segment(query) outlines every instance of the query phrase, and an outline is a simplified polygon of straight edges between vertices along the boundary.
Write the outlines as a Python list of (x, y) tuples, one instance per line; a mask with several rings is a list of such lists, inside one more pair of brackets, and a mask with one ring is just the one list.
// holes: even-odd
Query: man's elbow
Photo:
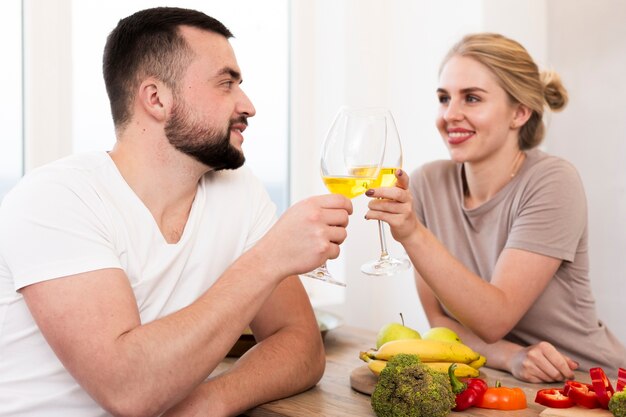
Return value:
[(145, 392), (141, 393), (131, 394), (132, 390), (128, 390), (125, 394), (118, 391), (115, 393), (101, 393), (98, 403), (108, 412), (112, 415), (118, 417), (149, 417), (161, 415), (167, 408), (165, 404), (145, 398)]
[(312, 372), (312, 379), (313, 381), (312, 385), (317, 384), (322, 378), (325, 371), (326, 363), (326, 359), (325, 350), (322, 342), (320, 349), (317, 350), (317, 355), (315, 355), (314, 364)]
[(306, 381), (304, 388), (305, 389), (311, 388), (319, 382), (323, 376), (326, 365), (326, 358), (324, 346), (320, 337), (319, 342), (313, 342), (309, 347), (309, 351), (303, 358), (305, 371), (303, 381)]

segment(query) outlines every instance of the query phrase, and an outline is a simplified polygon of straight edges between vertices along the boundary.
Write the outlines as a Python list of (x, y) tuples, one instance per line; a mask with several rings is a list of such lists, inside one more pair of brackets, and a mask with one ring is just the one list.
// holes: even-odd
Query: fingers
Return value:
[(406, 211), (410, 209), (400, 205), (398, 201), (387, 199), (376, 199), (368, 202), (368, 206), (369, 210), (387, 213), (397, 214)]
[(336, 226), (344, 228), (348, 226), (349, 220), (349, 216), (348, 212), (344, 209), (336, 209), (324, 208), (319, 213), (319, 221), (323, 224), (330, 226)]
[(574, 379), (574, 373), (566, 357), (562, 354), (551, 344), (547, 342), (540, 342), (538, 345), (541, 349), (546, 361), (544, 372), (549, 375), (552, 381), (561, 381), (565, 379)]
[(524, 349), (525, 357), (522, 361), (519, 373), (520, 378), (533, 383), (562, 381), (566, 379), (574, 379), (573, 369), (577, 367), (576, 363), (566, 356), (562, 354), (550, 343), (544, 341)]
[(312, 197), (299, 201), (283, 213), (275, 224), (263, 237), (255, 247), (263, 254), (261, 267), (268, 265), (273, 277), (281, 280), (290, 275), (305, 273), (314, 269), (329, 259), (338, 258), (340, 251), (339, 245), (343, 243), (347, 237), (347, 229), (350, 215), (353, 211), (352, 202), (344, 196), (336, 194), (326, 194)]
[(397, 179), (396, 184), (396, 186), (402, 189), (407, 190), (409, 185), (409, 176), (402, 169), (398, 169), (395, 173)]
[(366, 191), (365, 195), (374, 199), (385, 199), (394, 201), (400, 203), (406, 203), (410, 198), (410, 194), (408, 190), (398, 187), (382, 187), (370, 189)]
[(570, 369), (573, 371), (579, 368), (579, 364), (566, 355), (563, 355), (567, 362)]
[(399, 169), (395, 171), (396, 178), (396, 182), (394, 186), (388, 187), (381, 187), (369, 189), (365, 192), (366, 196), (379, 199), (383, 198), (400, 202), (406, 202), (408, 197), (409, 177), (403, 170)]
[(340, 209), (345, 210), (348, 214), (352, 214), (353, 210), (353, 205), (351, 200), (342, 195), (338, 194), (328, 194), (317, 196), (311, 198), (323, 209)]

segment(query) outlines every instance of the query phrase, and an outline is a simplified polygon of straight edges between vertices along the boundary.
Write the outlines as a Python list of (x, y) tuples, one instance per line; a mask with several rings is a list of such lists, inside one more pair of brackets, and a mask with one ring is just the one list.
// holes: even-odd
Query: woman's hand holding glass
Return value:
[(365, 217), (369, 220), (378, 220), (388, 224), (392, 235), (394, 239), (403, 245), (409, 241), (414, 233), (416, 233), (422, 225), (418, 220), (413, 208), (413, 201), (412, 196), (409, 190), (409, 178), (406, 172), (400, 169), (395, 171), (396, 182), (394, 187), (381, 187), (368, 190), (365, 194), (373, 199), (368, 204), (369, 209)]
[[(371, 186), (372, 188), (377, 187), (388, 187), (393, 186), (396, 181), (395, 173), (402, 168), (403, 156), (401, 143), (398, 131), (393, 117), (390, 111), (385, 109), (380, 109), (381, 114), (385, 117), (385, 147), (379, 175), (377, 179)], [(390, 276), (410, 268), (411, 265), (407, 258), (397, 258), (390, 255), (387, 249), (386, 239), (384, 229), (384, 224), (379, 218), (378, 225), (380, 248), (381, 252), (378, 259), (367, 262), (361, 266), (361, 271), (367, 275), (380, 276)]]

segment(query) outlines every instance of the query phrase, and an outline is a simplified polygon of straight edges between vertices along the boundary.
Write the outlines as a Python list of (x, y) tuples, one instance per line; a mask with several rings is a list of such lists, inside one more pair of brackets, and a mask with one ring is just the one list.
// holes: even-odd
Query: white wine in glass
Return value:
[[(394, 119), (390, 111), (384, 109), (386, 124), (386, 144), (383, 158), (377, 179), (373, 182), (371, 188), (384, 187), (389, 187), (394, 185), (396, 181), (395, 171), (402, 168), (402, 161), (403, 157), (401, 143)], [(378, 227), (381, 253), (378, 259), (362, 264), (361, 271), (367, 275), (380, 276), (390, 276), (407, 269), (411, 266), (409, 260), (405, 258), (396, 258), (389, 255), (385, 238), (384, 223), (378, 219)]]
[[(341, 107), (325, 139), (322, 149), (320, 167), (322, 179), (328, 190), (332, 193), (341, 194), (349, 198), (354, 198), (372, 187), (379, 177), (379, 171), (385, 148), (386, 116), (377, 109)], [(313, 271), (302, 275), (345, 287), (345, 283), (337, 280), (331, 275), (324, 264)]]

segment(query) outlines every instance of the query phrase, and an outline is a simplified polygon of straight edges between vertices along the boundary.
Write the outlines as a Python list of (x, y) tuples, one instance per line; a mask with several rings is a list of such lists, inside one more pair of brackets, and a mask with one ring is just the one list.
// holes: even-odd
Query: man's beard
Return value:
[(245, 154), (230, 143), (230, 134), (231, 126), (236, 123), (243, 123), (247, 125), (247, 119), (244, 115), (230, 122), (225, 132), (219, 132), (217, 128), (205, 126), (191, 120), (190, 113), (184, 105), (177, 101), (173, 108), (171, 116), (164, 127), (165, 134), (170, 144), (177, 149), (216, 171), (226, 169), (237, 169), (245, 163)]

